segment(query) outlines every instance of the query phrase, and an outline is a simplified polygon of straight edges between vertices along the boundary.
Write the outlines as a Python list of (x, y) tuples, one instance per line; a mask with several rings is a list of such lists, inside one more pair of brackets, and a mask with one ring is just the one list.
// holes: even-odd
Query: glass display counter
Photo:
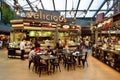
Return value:
[(105, 49), (100, 47), (98, 48), (93, 49), (93, 51), (92, 55), (96, 58), (109, 66), (113, 68), (119, 72), (120, 72), (120, 50), (119, 50)]
[[(11, 43), (9, 43), (9, 45), (7, 49), (8, 51), (8, 58), (13, 57), (13, 58), (17, 56), (21, 56), (21, 52), (19, 47), (17, 43), (13, 42)], [(23, 54), (28, 56), (29, 52), (30, 52), (31, 48), (30, 46), (26, 46), (25, 53), (26, 54)]]

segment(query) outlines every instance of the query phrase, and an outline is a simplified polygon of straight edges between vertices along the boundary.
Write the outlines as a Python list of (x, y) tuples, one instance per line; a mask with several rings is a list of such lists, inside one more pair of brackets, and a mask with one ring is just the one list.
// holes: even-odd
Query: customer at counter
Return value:
[(26, 42), (24, 38), (20, 43), (21, 56), (21, 60), (24, 60), (25, 48), (27, 47), (25, 46)]

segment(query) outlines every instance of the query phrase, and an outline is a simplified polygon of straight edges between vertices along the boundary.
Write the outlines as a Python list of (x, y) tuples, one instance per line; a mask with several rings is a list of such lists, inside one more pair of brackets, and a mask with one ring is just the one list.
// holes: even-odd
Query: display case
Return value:
[[(8, 58), (14, 58), (18, 56), (21, 56), (21, 51), (19, 47), (19, 44), (15, 42), (11, 42), (10, 44), (9, 42), (9, 45), (7, 49), (8, 51)], [(31, 49), (31, 46), (26, 46), (25, 53), (24, 55), (28, 57), (28, 55)]]
[(96, 48), (93, 54), (92, 55), (99, 60), (111, 67), (120, 72), (120, 51), (108, 49), (100, 48)]
[[(120, 44), (119, 42), (120, 38), (119, 33), (120, 35), (120, 30), (119, 25), (118, 27), (119, 20), (114, 19), (116, 18), (119, 19), (115, 16), (117, 15), (113, 16), (102, 21), (94, 25), (96, 26), (94, 30), (96, 31), (94, 31), (95, 33), (95, 45), (97, 46), (93, 47), (92, 52), (93, 50), (92, 55), (93, 56), (102, 62), (114, 69), (118, 71), (119, 73), (120, 71)], [(118, 22), (116, 22), (117, 20)]]

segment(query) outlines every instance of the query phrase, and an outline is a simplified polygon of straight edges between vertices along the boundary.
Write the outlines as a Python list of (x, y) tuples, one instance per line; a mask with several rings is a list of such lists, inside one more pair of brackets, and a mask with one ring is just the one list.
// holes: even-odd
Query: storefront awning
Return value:
[(13, 29), (12, 28), (10, 25), (2, 23), (1, 21), (0, 23), (0, 32), (9, 32)]

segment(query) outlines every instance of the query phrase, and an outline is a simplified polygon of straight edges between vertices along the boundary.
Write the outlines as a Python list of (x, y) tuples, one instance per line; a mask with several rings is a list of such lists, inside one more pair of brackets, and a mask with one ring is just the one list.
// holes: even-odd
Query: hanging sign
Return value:
[(31, 9), (30, 11), (26, 11), (23, 17), (25, 19), (31, 19), (35, 20), (33, 19), (38, 20), (46, 21), (59, 22), (66, 22), (66, 18), (62, 16), (60, 16), (60, 13), (56, 11), (50, 11), (42, 10), (38, 10), (38, 12), (33, 12)]

